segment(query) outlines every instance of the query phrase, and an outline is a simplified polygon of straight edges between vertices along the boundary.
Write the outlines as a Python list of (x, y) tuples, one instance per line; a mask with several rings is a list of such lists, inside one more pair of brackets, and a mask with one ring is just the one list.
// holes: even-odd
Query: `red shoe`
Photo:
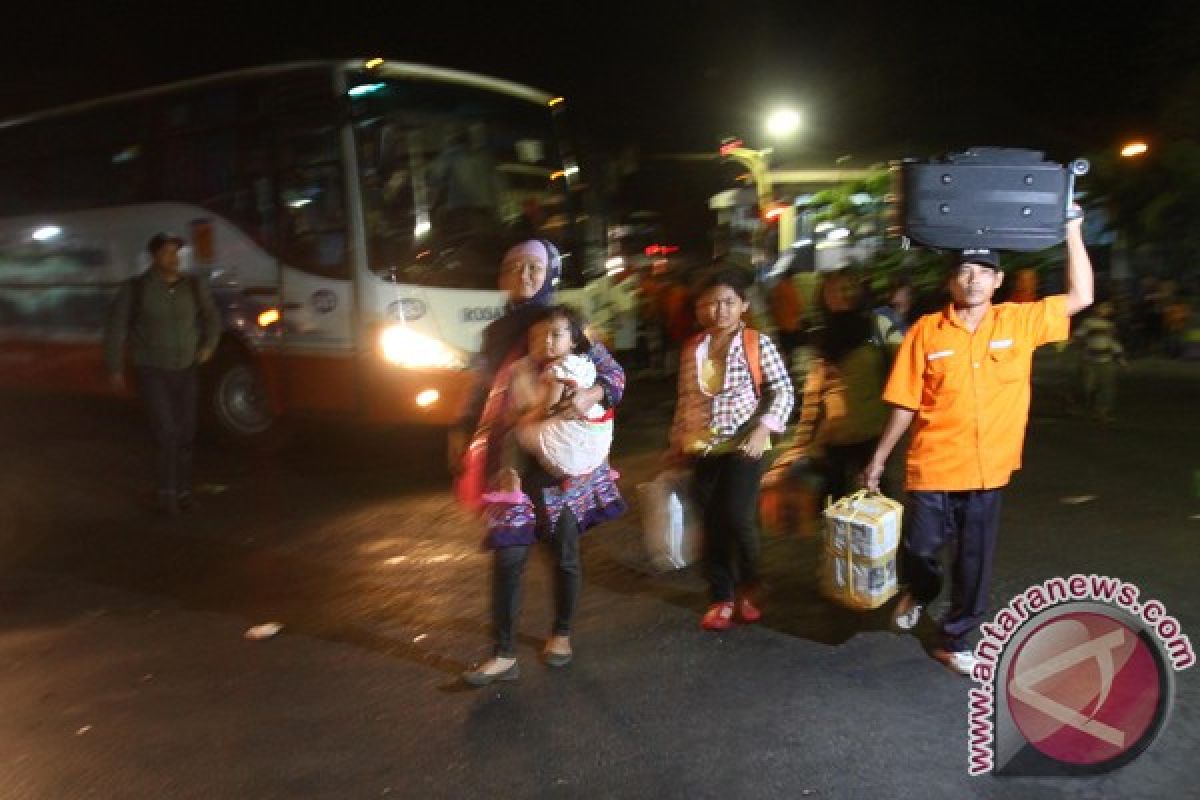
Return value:
[(717, 631), (729, 630), (733, 626), (734, 610), (734, 603), (726, 601), (714, 603), (710, 606), (701, 621), (701, 627), (706, 630)]
[(762, 614), (761, 610), (755, 606), (748, 596), (742, 595), (736, 600), (736, 615), (738, 620), (744, 623), (752, 624), (760, 621)]

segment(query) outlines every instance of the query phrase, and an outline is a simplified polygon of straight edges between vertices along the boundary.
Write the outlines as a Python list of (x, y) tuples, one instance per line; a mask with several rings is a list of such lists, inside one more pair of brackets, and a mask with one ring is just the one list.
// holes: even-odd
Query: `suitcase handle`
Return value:
[(1083, 212), (1074, 208), (1074, 186), (1075, 178), (1086, 174), (1090, 169), (1090, 162), (1083, 158), (1077, 158), (1068, 164), (1067, 173), (1068, 183), (1066, 197), (1066, 220), (1073, 220), (1083, 216)]

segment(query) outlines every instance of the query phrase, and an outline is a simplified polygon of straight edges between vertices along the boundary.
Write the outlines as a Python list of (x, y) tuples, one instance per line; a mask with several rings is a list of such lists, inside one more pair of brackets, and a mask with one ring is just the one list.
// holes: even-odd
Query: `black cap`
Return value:
[(173, 244), (178, 248), (182, 248), (185, 244), (184, 239), (176, 234), (168, 232), (159, 232), (149, 239), (146, 246), (147, 252), (152, 255), (158, 252), (161, 248), (167, 244)]
[(972, 249), (964, 249), (957, 252), (956, 257), (956, 266), (961, 264), (972, 263), (990, 267), (994, 269), (1000, 269), (1000, 254), (995, 250), (983, 248), (974, 248)]

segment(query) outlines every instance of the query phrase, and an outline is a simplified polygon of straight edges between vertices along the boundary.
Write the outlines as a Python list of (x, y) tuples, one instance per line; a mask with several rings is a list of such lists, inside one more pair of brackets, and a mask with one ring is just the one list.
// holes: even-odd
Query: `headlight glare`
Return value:
[(467, 360), (464, 354), (455, 348), (433, 338), (415, 332), (403, 326), (393, 325), (383, 329), (379, 336), (380, 349), (385, 360), (392, 364), (410, 368), (428, 368), (461, 369), (467, 367)]

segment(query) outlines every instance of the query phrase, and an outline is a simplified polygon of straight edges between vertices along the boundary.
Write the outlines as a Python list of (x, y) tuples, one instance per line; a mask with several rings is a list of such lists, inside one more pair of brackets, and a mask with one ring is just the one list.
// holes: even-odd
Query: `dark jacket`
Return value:
[[(109, 373), (121, 373), (126, 343), (130, 346), (132, 359), (135, 365), (168, 369), (183, 369), (193, 366), (200, 349), (215, 350), (221, 334), (220, 316), (206, 282), (197, 278), (184, 276), (169, 286), (155, 269), (151, 268), (140, 276), (123, 284), (114, 302), (105, 331), (105, 357)], [(134, 291), (140, 291), (140, 298), (134, 298)], [(136, 319), (130, 319), (136, 310)]]

